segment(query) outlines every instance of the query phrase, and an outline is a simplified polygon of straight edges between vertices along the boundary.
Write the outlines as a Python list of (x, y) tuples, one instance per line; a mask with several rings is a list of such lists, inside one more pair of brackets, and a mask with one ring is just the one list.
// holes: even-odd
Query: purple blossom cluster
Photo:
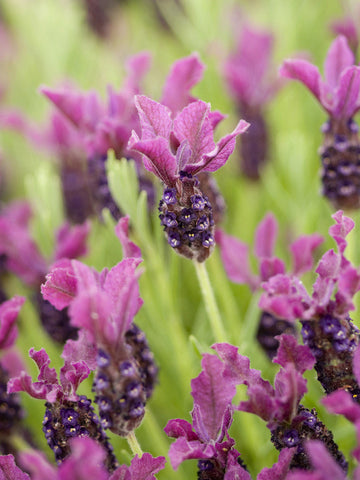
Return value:
[[(53, 234), (52, 252), (46, 256), (32, 228), (34, 214), (30, 202), (0, 194), (0, 480), (152, 480), (165, 468), (166, 458), (142, 452), (134, 432), (141, 427), (159, 383), (161, 368), (148, 340), (145, 321), (137, 322), (144, 309), (140, 283), (147, 274), (154, 288), (152, 302), (167, 294), (167, 262), (173, 251), (186, 259), (173, 260), (182, 283), (181, 260), (194, 262), (209, 317), (222, 333), (215, 297), (204, 266), (217, 245), (227, 277), (234, 283), (247, 285), (253, 295), (259, 294), (257, 339), (265, 352), (264, 361), (277, 372), (270, 382), (266, 372), (250, 367), (254, 359), (246, 357), (235, 344), (217, 340), (210, 348), (192, 335), (192, 341), (202, 358), (200, 373), (191, 380), (192, 419), (175, 418), (157, 426), (163, 437), (175, 438), (166, 454), (175, 473), (184, 461), (195, 460), (198, 480), (251, 480), (254, 466), (247, 466), (245, 438), (236, 438), (235, 428), (239, 418), (251, 414), (266, 423), (268, 444), (278, 456), (274, 464), (255, 471), (257, 480), (292, 480), (359, 479), (360, 445), (353, 452), (353, 459), (346, 458), (342, 446), (327, 424), (331, 414), (340, 415), (354, 425), (358, 443), (360, 439), (360, 332), (350, 315), (356, 309), (354, 297), (360, 289), (360, 270), (347, 258), (348, 236), (356, 223), (342, 210), (335, 211), (329, 233), (337, 247), (316, 255), (325, 238), (317, 233), (301, 235), (289, 243), (290, 267), (276, 253), (279, 225), (273, 213), (267, 213), (256, 228), (253, 248), (224, 231), (225, 200), (213, 177), (235, 153), (241, 160), (243, 181), (256, 180), (261, 184), (271, 149), (266, 107), (284, 84), (283, 78), (299, 80), (314, 95), (328, 117), (322, 128), (324, 140), (320, 149), (322, 192), (336, 209), (360, 208), (360, 147), (357, 122), (353, 118), (360, 108), (360, 68), (355, 62), (358, 39), (355, 24), (347, 18), (331, 26), (336, 35), (326, 56), (324, 80), (317, 67), (304, 58), (284, 60), (277, 79), (272, 64), (274, 35), (243, 22), (236, 46), (223, 63), (222, 76), (237, 115), (232, 133), (217, 132), (226, 116), (191, 91), (201, 81), (205, 67), (196, 52), (173, 62), (157, 100), (148, 96), (142, 84), (150, 68), (150, 53), (144, 52), (131, 56), (125, 67), (127, 74), (120, 91), (109, 85), (105, 102), (95, 90), (84, 92), (67, 81), (60, 87), (41, 86), (39, 92), (50, 101), (53, 109), (44, 125), (38, 125), (16, 109), (0, 108), (0, 127), (16, 131), (33, 146), (54, 156), (61, 185), (65, 220)], [(155, 223), (142, 231), (118, 205), (109, 184), (107, 170), (109, 150), (119, 163), (122, 159), (134, 165), (140, 191), (146, 191), (148, 217), (157, 216), (165, 235), (165, 249), (156, 249), (161, 239), (154, 233)], [(115, 241), (122, 246), (123, 256), (111, 265), (96, 270), (88, 254), (93, 244), (93, 225), (102, 233), (114, 225)], [(40, 322), (32, 325), (50, 342), (39, 349), (31, 347), (28, 354), (38, 369), (36, 380), (16, 344), (25, 322), (30, 323), (27, 307)], [(115, 2), (84, 1), (92, 29), (105, 40)], [(43, 409), (42, 431), (47, 453), (24, 420), (23, 392)], [(322, 402), (329, 416), (306, 394), (315, 381), (312, 372), (321, 384)], [(180, 333), (173, 311), (167, 308), (174, 299), (166, 297), (163, 321), (174, 327), (174, 337)], [(133, 455), (126, 465), (113, 444), (126, 438)], [(168, 342), (158, 321), (151, 323), (162, 343)], [(59, 369), (49, 366), (59, 352), (63, 363)], [(186, 297), (177, 300), (182, 312), (190, 309)], [(306, 286), (312, 274), (316, 276), (310, 294)], [(172, 2), (186, 15), (180, 1)], [(163, 256), (159, 263), (148, 254)], [(131, 241), (134, 232), (140, 247)], [(158, 201), (156, 216), (152, 209)]]

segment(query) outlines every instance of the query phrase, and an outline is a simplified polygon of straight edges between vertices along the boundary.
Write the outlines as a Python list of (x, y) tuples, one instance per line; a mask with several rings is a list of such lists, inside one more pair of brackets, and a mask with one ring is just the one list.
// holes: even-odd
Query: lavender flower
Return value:
[(214, 245), (214, 224), (210, 202), (200, 189), (196, 175), (203, 171), (215, 171), (225, 164), (235, 146), (236, 136), (244, 132), (248, 127), (247, 121), (241, 120), (233, 132), (225, 136), (216, 145), (213, 140), (214, 129), (220, 118), (218, 113), (210, 111), (210, 105), (199, 100), (191, 103), (172, 119), (171, 112), (167, 107), (144, 96), (136, 96), (135, 101), (139, 114), (142, 130), (142, 138), (133, 132), (128, 146), (142, 154), (145, 168), (155, 174), (163, 183), (165, 187), (162, 199), (159, 204), (160, 218), (170, 246), (183, 256), (202, 262), (210, 255)]
[(329, 118), (322, 128), (324, 136), (324, 142), (320, 150), (322, 166), (322, 174), (323, 194), (329, 199), (336, 208), (358, 208), (360, 204), (360, 180), (357, 162), (359, 147), (358, 127), (353, 118), (360, 107), (359, 91), (360, 87), (360, 67), (354, 65), (354, 56), (344, 36), (340, 35), (332, 42), (325, 61), (325, 81), (322, 80), (317, 67), (304, 60), (286, 60), (279, 71), (282, 76), (300, 81), (309, 89), (329, 116)]
[(305, 442), (309, 439), (318, 439), (323, 443), (341, 468), (346, 471), (348, 467), (344, 457), (333, 440), (332, 434), (318, 418), (315, 409), (309, 410), (300, 404), (300, 400), (307, 391), (306, 382), (302, 375), (307, 370), (312, 369), (315, 360), (308, 347), (299, 345), (293, 336), (284, 334), (279, 337), (280, 343), (278, 353), (274, 361), (282, 366), (276, 376), (273, 388), (268, 381), (262, 379), (258, 370), (249, 369), (249, 358), (237, 354), (237, 348), (227, 344), (217, 344), (213, 346), (225, 364), (223, 375), (230, 384), (244, 384), (248, 386), (248, 400), (241, 402), (236, 408), (241, 411), (249, 412), (257, 415), (267, 422), (267, 426), (271, 432), (271, 440), (278, 450), (294, 447), (293, 457), (289, 468), (309, 469), (309, 460), (304, 449)]
[[(139, 294), (138, 279), (141, 271), (136, 269), (142, 259), (137, 257), (127, 257), (109, 271), (105, 269), (100, 273), (77, 261), (62, 261), (55, 265), (48, 275), (42, 290), (44, 297), (59, 309), (69, 306), (69, 313), (72, 325), (88, 331), (90, 344), (97, 350), (96, 371), (93, 387), (96, 395), (95, 400), (99, 407), (101, 420), (104, 427), (119, 435), (125, 436), (140, 424), (145, 414), (145, 403), (151, 395), (157, 376), (157, 368), (143, 332), (133, 323), (133, 319), (142, 304)], [(117, 230), (123, 240), (127, 238), (128, 219), (124, 217), (120, 221)], [(136, 246), (125, 240), (125, 253), (140, 254)]]
[(271, 60), (274, 38), (271, 33), (258, 30), (245, 23), (242, 27), (238, 37), (235, 51), (229, 55), (224, 67), (224, 75), (231, 96), (235, 102), (239, 115), (249, 121), (250, 127), (246, 135), (242, 136), (240, 147), (241, 165), (244, 175), (253, 180), (259, 179), (261, 170), (268, 158), (269, 141), (268, 128), (264, 114), (265, 106), (280, 87), (280, 83), (271, 73)]
[[(90, 368), (86, 361), (74, 359), (73, 350), (65, 348), (62, 355), (65, 361), (64, 365), (60, 370), (60, 383), (55, 369), (49, 367), (50, 360), (44, 348), (36, 352), (32, 347), (29, 352), (30, 357), (35, 361), (39, 369), (38, 381), (33, 382), (30, 376), (24, 371), (17, 377), (11, 378), (8, 383), (8, 393), (24, 391), (34, 398), (46, 400), (45, 405), (46, 409), (43, 424), (43, 430), (48, 444), (54, 453), (56, 461), (60, 464), (70, 453), (70, 438), (85, 436), (93, 438), (106, 449), (106, 467), (109, 471), (113, 471), (117, 465), (112, 449), (91, 404), (91, 400), (84, 396), (77, 395), (76, 391), (81, 382), (87, 378), (90, 372)], [(86, 356), (91, 359), (94, 353), (90, 350)]]
[(31, 207), (25, 202), (14, 202), (3, 209), (0, 214), (0, 254), (4, 255), (4, 265), (6, 269), (19, 277), (23, 282), (34, 290), (34, 302), (40, 316), (41, 321), (45, 329), (52, 339), (62, 344), (69, 338), (76, 338), (77, 329), (70, 326), (67, 311), (61, 312), (56, 311), (40, 294), (40, 286), (43, 281), (52, 261), (57, 261), (63, 258), (76, 258), (87, 253), (86, 240), (90, 230), (90, 223), (70, 227), (69, 223), (64, 223), (56, 232), (53, 259), (47, 259), (43, 256), (31, 235), (29, 225), (32, 215)]
[(349, 218), (344, 216), (341, 210), (332, 216), (337, 223), (328, 230), (338, 246), (338, 253), (331, 249), (323, 255), (316, 270), (318, 277), (313, 286), (313, 293), (311, 298), (298, 278), (285, 275), (278, 275), (269, 279), (263, 286), (266, 291), (261, 298), (259, 303), (260, 307), (281, 318), (291, 320), (300, 319), (302, 326), (302, 336), (305, 344), (308, 345), (316, 358), (315, 368), (320, 382), (328, 394), (342, 387), (355, 396), (359, 394), (359, 384), (354, 376), (352, 362), (354, 351), (359, 342), (359, 332), (356, 326), (350, 321), (349, 312), (354, 309), (352, 298), (360, 288), (360, 274), (345, 257), (344, 253), (347, 244), (346, 237), (354, 226), (354, 222)]
[[(208, 480), (238, 478), (242, 480), (250, 480), (251, 478), (244, 465), (239, 453), (234, 446), (235, 442), (229, 435), (228, 431), (233, 419), (233, 411), (232, 400), (236, 392), (235, 384), (226, 377), (226, 364), (214, 355), (204, 354), (202, 361), (202, 372), (191, 382), (194, 405), (192, 412), (192, 424), (182, 419), (170, 420), (164, 429), (167, 435), (177, 439), (170, 447), (169, 455), (172, 466), (175, 470), (184, 460), (193, 459), (198, 459), (198, 480)], [(280, 453), (279, 462), (270, 469), (265, 469), (257, 476), (258, 480), (271, 480), (275, 478), (285, 478), (293, 453), (289, 448)]]
[[(250, 258), (248, 245), (218, 229), (215, 236), (216, 241), (220, 248), (221, 256), (226, 273), (233, 282), (241, 284), (247, 284), (254, 293), (261, 288), (261, 284), (276, 275), (285, 273), (285, 263), (273, 254), (278, 230), (278, 225), (274, 216), (269, 212), (259, 224), (255, 233), (255, 240), (254, 253), (258, 261), (258, 275), (252, 272), (250, 266)], [(293, 322), (278, 318), (264, 309), (260, 315), (257, 339), (264, 350), (271, 359), (277, 353), (278, 343), (275, 337), (283, 333), (290, 333), (296, 335), (296, 330)], [(292, 257), (292, 275), (300, 275), (313, 268), (313, 251), (322, 243), (323, 238), (317, 234), (299, 236), (289, 247)]]

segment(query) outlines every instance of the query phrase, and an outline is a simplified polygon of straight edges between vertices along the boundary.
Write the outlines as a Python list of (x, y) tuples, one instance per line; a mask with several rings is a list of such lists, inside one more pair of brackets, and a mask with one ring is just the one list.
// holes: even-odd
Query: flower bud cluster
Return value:
[(290, 469), (297, 468), (307, 470), (311, 468), (311, 463), (304, 448), (306, 440), (320, 440), (325, 446), (331, 455), (343, 471), (347, 472), (348, 466), (344, 456), (339, 449), (333, 438), (333, 435), (318, 418), (316, 410), (312, 409), (311, 411), (300, 404), (296, 416), (293, 420), (290, 425), (286, 422), (282, 422), (271, 434), (271, 440), (276, 448), (281, 451), (282, 449), (296, 447), (296, 450), (290, 465)]
[(215, 244), (214, 235), (214, 222), (212, 212), (212, 207), (207, 196), (203, 195), (202, 191), (198, 188), (199, 183), (196, 178), (188, 175), (183, 175), (180, 181), (183, 188), (179, 198), (176, 188), (166, 188), (160, 201), (159, 208), (160, 213), (159, 217), (166, 233), (169, 245), (173, 248), (182, 256), (202, 262), (209, 256)]
[(352, 364), (353, 360), (353, 354), (359, 342), (359, 329), (348, 319), (341, 319), (328, 315), (324, 315), (319, 321), (313, 320), (302, 320), (302, 335), (304, 343), (308, 345), (316, 359), (315, 368), (317, 372), (319, 380), (325, 390), (328, 394), (338, 389), (345, 389), (354, 395), (359, 394), (359, 386), (354, 376)]
[(324, 143), (319, 152), (321, 157), (322, 169), (321, 175), (323, 187), (323, 195), (327, 197), (333, 204), (337, 208), (359, 208), (360, 204), (360, 145), (358, 133), (359, 127), (351, 117), (346, 123), (342, 122), (340, 126), (333, 120), (325, 123), (322, 128), (324, 135)]
[(91, 404), (91, 400), (84, 396), (79, 396), (79, 401), (74, 401), (64, 400), (64, 402), (46, 403), (46, 409), (43, 424), (43, 430), (48, 444), (54, 453), (56, 461), (59, 464), (70, 454), (71, 450), (69, 440), (75, 437), (91, 437), (104, 447), (107, 454), (105, 462), (106, 468), (111, 472), (118, 466), (112, 447), (107, 438), (96, 414)]
[(157, 376), (157, 368), (154, 362), (153, 355), (149, 348), (144, 333), (134, 324), (131, 329), (126, 333), (125, 338), (127, 349), (122, 349), (121, 353), (115, 357), (108, 354), (104, 350), (99, 350), (97, 360), (98, 367), (93, 386), (93, 390), (96, 394), (95, 401), (98, 405), (102, 426), (121, 436), (125, 436), (139, 426), (145, 414), (145, 405), (147, 400), (151, 395)]

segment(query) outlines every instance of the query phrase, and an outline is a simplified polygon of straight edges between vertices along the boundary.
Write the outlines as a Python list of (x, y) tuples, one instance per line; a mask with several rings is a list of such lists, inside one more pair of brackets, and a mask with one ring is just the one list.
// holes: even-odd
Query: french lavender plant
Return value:
[(244, 24), (238, 35), (236, 49), (228, 56), (223, 69), (224, 76), (230, 95), (234, 101), (240, 117), (245, 118), (250, 124), (247, 134), (242, 137), (239, 151), (241, 158), (241, 168), (244, 175), (252, 180), (258, 180), (262, 169), (269, 157), (269, 134), (265, 114), (266, 105), (273, 97), (280, 87), (281, 83), (271, 72), (271, 59), (273, 51), (274, 37), (271, 33), (253, 28), (248, 24)]
[[(250, 266), (249, 246), (235, 237), (227, 234), (222, 229), (217, 229), (215, 238), (220, 250), (222, 261), (226, 272), (231, 281), (241, 284), (247, 284), (253, 292), (260, 291), (262, 282), (267, 281), (275, 275), (285, 273), (286, 269), (283, 261), (274, 255), (274, 251), (278, 230), (278, 224), (273, 214), (268, 213), (256, 228), (254, 243), (254, 253), (258, 261), (258, 275), (253, 273)], [(260, 314), (256, 338), (261, 346), (270, 358), (275, 357), (279, 344), (275, 337), (283, 333), (297, 334), (296, 328), (293, 322), (276, 317), (264, 309)], [(323, 242), (323, 238), (317, 234), (299, 236), (289, 247), (292, 257), (292, 274), (299, 276), (313, 268), (313, 252)]]
[[(79, 339), (81, 345), (85, 342), (85, 347), (96, 352), (94, 362), (96, 371), (93, 386), (95, 401), (98, 405), (102, 425), (118, 435), (127, 436), (140, 425), (145, 413), (145, 405), (152, 393), (157, 377), (157, 370), (152, 353), (149, 348), (145, 335), (133, 322), (134, 317), (143, 303), (139, 295), (138, 278), (142, 271), (137, 269), (141, 261), (139, 248), (127, 240), (128, 218), (123, 216), (118, 225), (117, 232), (125, 246), (124, 251), (136, 256), (125, 258), (109, 271), (105, 269), (100, 273), (80, 262), (64, 260), (54, 264), (42, 289), (44, 297), (60, 310), (68, 306), (71, 324), (87, 332), (87, 337)], [(70, 347), (75, 350), (80, 347)]]
[[(8, 383), (8, 393), (24, 391), (34, 398), (45, 400), (45, 413), (43, 423), (43, 429), (48, 445), (54, 453), (56, 462), (60, 464), (71, 453), (70, 440), (76, 437), (86, 436), (92, 438), (104, 447), (106, 454), (105, 466), (108, 471), (112, 473), (118, 465), (111, 445), (91, 404), (91, 400), (83, 395), (78, 395), (76, 391), (81, 382), (87, 378), (91, 371), (86, 360), (73, 360), (73, 350), (65, 347), (62, 356), (65, 361), (63, 366), (60, 370), (60, 383), (55, 369), (49, 367), (50, 360), (44, 348), (36, 352), (32, 347), (29, 353), (30, 357), (34, 360), (40, 370), (37, 381), (33, 383), (30, 376), (23, 370), (19, 376), (10, 379)], [(91, 350), (86, 357), (91, 358)]]
[(265, 291), (259, 302), (260, 307), (281, 318), (291, 321), (299, 320), (302, 326), (301, 332), (304, 343), (308, 345), (316, 359), (315, 368), (318, 374), (318, 378), (326, 393), (330, 393), (339, 389), (343, 389), (351, 393), (355, 401), (359, 399), (360, 387), (353, 370), (353, 356), (360, 339), (359, 330), (353, 323), (349, 315), (350, 311), (354, 310), (353, 297), (360, 289), (360, 272), (343, 256), (347, 245), (346, 237), (355, 225), (352, 219), (343, 215), (343, 211), (338, 211), (333, 217), (336, 223), (328, 231), (337, 244), (337, 253), (332, 249), (328, 251), (322, 256), (316, 269), (317, 278), (313, 286), (313, 292), (310, 296), (301, 282), (297, 277), (280, 274), (273, 277), (263, 284)]
[(55, 242), (54, 251), (51, 259), (45, 258), (30, 232), (30, 223), (33, 215), (30, 205), (26, 202), (16, 201), (5, 206), (0, 212), (0, 253), (3, 257), (4, 269), (16, 275), (24, 284), (32, 289), (33, 295), (33, 301), (45, 330), (52, 339), (63, 344), (69, 338), (77, 338), (77, 328), (71, 326), (66, 310), (60, 312), (53, 308), (51, 304), (42, 298), (40, 291), (40, 286), (43, 282), (52, 262), (65, 258), (77, 258), (87, 253), (86, 241), (90, 230), (90, 225), (87, 221), (83, 224), (71, 226), (66, 222), (59, 227), (55, 234)]
[(323, 195), (338, 209), (360, 208), (360, 167), (358, 157), (360, 149), (357, 123), (352, 119), (360, 107), (360, 67), (354, 64), (354, 55), (348, 45), (346, 38), (341, 35), (334, 40), (329, 49), (325, 62), (325, 80), (322, 81), (318, 68), (306, 60), (298, 59), (285, 60), (280, 69), (280, 74), (284, 77), (297, 80), (305, 85), (318, 101), (329, 117), (322, 127), (324, 138), (323, 144), (319, 151), (321, 158), (322, 168), (321, 175)]
[(214, 224), (211, 205), (207, 196), (202, 192), (197, 175), (202, 172), (214, 172), (224, 165), (234, 149), (237, 136), (247, 130), (249, 124), (242, 119), (232, 133), (223, 137), (216, 145), (213, 139), (214, 128), (223, 117), (217, 112), (211, 112), (210, 105), (200, 100), (192, 102), (184, 108), (172, 119), (172, 112), (168, 107), (145, 96), (140, 95), (135, 97), (135, 103), (139, 114), (142, 131), (141, 138), (133, 131), (128, 147), (142, 154), (145, 168), (155, 174), (164, 184), (164, 192), (159, 204), (160, 218), (170, 246), (179, 254), (199, 262), (206, 260), (211, 253), (215, 244), (214, 235)]

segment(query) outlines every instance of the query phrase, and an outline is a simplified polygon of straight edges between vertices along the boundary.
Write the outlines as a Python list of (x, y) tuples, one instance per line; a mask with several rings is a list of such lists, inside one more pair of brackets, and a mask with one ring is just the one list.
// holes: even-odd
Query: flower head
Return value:
[(345, 37), (341, 35), (334, 40), (329, 49), (325, 62), (325, 77), (322, 81), (318, 68), (312, 64), (305, 60), (290, 59), (285, 61), (280, 69), (280, 75), (289, 78), (297, 80), (304, 84), (316, 98), (324, 109), (332, 118), (339, 119), (349, 119), (360, 109), (360, 100), (359, 96), (360, 86), (360, 67), (354, 65), (354, 55), (348, 45)]

